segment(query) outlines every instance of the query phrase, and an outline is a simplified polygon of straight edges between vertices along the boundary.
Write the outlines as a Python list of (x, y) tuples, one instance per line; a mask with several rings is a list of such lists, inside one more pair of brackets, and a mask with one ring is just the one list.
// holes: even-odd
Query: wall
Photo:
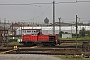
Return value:
[(72, 38), (72, 34), (62, 34), (62, 38)]

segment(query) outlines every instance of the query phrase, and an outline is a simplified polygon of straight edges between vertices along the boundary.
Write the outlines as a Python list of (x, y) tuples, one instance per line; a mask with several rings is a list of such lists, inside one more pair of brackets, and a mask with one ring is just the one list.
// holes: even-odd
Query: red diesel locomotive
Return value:
[(49, 35), (42, 34), (41, 29), (22, 29), (22, 39), (18, 41), (21, 43), (25, 45), (31, 45), (38, 44), (42, 44), (46, 46), (54, 46), (60, 43), (59, 42), (57, 35), (53, 34), (47, 34)]

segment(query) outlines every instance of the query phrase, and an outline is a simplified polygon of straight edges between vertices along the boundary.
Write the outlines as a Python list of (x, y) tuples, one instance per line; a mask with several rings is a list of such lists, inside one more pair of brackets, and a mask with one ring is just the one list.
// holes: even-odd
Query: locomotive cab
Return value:
[(49, 41), (55, 41), (55, 36), (49, 36)]
[(22, 35), (29, 35), (27, 34), (31, 35), (29, 34), (33, 35), (37, 35), (40, 31), (41, 33), (41, 29), (22, 29)]
[(38, 38), (38, 33), (42, 30), (40, 29), (22, 29), (22, 39), (20, 40), (18, 40), (20, 44), (21, 43), (25, 45), (33, 45), (37, 42)]

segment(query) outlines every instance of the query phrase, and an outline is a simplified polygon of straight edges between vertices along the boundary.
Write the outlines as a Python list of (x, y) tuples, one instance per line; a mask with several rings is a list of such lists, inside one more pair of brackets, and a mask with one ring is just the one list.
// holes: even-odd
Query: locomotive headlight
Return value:
[(56, 45), (58, 41), (56, 39)]
[(22, 39), (18, 39), (17, 42), (22, 42)]

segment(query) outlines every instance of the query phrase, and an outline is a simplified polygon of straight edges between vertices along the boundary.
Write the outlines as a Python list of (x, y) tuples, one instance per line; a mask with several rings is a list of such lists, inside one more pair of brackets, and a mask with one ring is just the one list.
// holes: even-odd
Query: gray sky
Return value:
[[(43, 23), (45, 18), (47, 17), (48, 18), (50, 22), (48, 23), (52, 23), (53, 19), (53, 15), (52, 15), (53, 13), (52, 4), (37, 4), (33, 5), (0, 5), (0, 15), (1, 21), (3, 21), (5, 17), (7, 21), (8, 20), (12, 22), (12, 21), (15, 22), (15, 21), (18, 22), (34, 22)], [(58, 21), (58, 18), (61, 17), (63, 22), (75, 22), (75, 15), (77, 14), (80, 19), (81, 17), (80, 22), (90, 22), (90, 2), (79, 2), (77, 3), (64, 3), (56, 4), (55, 7), (55, 21)], [(0, 4), (24, 4), (39, 3), (50, 3), (54, 1), (52, 0), (0, 0)], [(75, 2), (76, 0), (55, 0), (56, 3), (61, 2)], [(79, 1), (90, 1), (90, 0), (77, 0)]]

